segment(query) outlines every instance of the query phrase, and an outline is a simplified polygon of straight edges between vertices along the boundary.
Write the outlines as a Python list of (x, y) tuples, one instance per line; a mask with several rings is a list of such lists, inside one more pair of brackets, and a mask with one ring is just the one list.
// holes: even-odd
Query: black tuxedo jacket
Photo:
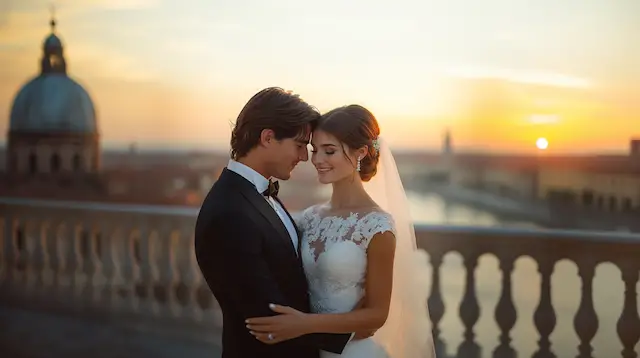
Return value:
[(320, 349), (340, 354), (349, 340), (351, 334), (311, 334), (269, 346), (259, 341), (249, 333), (245, 323), (245, 318), (275, 315), (267, 306), (271, 303), (290, 306), (304, 312), (309, 312), (308, 286), (302, 266), (286, 228), (274, 210), (251, 182), (235, 172), (225, 169), (204, 200), (196, 222), (195, 235), (195, 251), (198, 264), (207, 283), (220, 305), (223, 315), (222, 358), (247, 358), (258, 357), (267, 358), (302, 357), (318, 358)]

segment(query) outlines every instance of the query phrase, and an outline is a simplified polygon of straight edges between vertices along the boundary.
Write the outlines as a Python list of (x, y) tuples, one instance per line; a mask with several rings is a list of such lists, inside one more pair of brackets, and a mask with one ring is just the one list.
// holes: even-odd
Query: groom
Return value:
[(303, 312), (309, 312), (308, 288), (299, 251), (300, 235), (291, 217), (277, 197), (279, 185), (269, 178), (288, 180), (292, 171), (299, 162), (308, 160), (308, 144), (314, 123), (320, 116), (316, 110), (298, 97), (278, 88), (267, 88), (254, 95), (240, 112), (231, 137), (231, 159), (203, 202), (195, 227), (195, 252), (200, 269), (210, 288), (220, 305), (223, 315), (222, 358), (278, 358), (293, 357), (318, 358), (320, 349), (341, 354), (352, 334), (313, 334), (271, 345), (264, 344), (251, 335), (245, 324), (246, 318), (275, 315), (269, 308), (270, 303), (290, 306)]

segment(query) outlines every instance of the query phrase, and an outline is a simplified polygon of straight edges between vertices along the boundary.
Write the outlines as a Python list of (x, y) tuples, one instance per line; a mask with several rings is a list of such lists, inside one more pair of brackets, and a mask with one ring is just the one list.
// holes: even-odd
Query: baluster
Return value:
[(122, 226), (123, 225), (119, 223), (114, 225), (113, 229), (108, 237), (108, 240), (104, 240), (104, 250), (109, 257), (105, 262), (105, 272), (108, 282), (105, 288), (106, 290), (107, 300), (114, 311), (118, 311), (123, 310), (128, 299), (129, 292), (126, 279), (132, 270), (130, 268), (131, 257), (129, 247), (130, 232)]
[(196, 260), (194, 248), (192, 244), (194, 240), (192, 236), (190, 236), (190, 240), (184, 244), (189, 245), (187, 253), (188, 263), (188, 268), (187, 275), (185, 278), (189, 293), (189, 305), (190, 315), (197, 321), (202, 321), (204, 317), (204, 313), (199, 304), (198, 299), (198, 291), (200, 287), (202, 279), (200, 270)]
[(181, 234), (180, 249), (181, 255), (180, 259), (181, 263), (181, 288), (184, 299), (185, 306), (183, 312), (191, 319), (197, 321), (201, 321), (203, 317), (202, 312), (198, 304), (197, 297), (197, 292), (199, 285), (201, 274), (195, 258), (195, 253), (193, 245), (194, 240), (193, 235), (193, 226), (185, 224), (181, 226)]
[(70, 226), (71, 235), (69, 244), (67, 248), (68, 250), (68, 270), (70, 285), (69, 284), (70, 295), (74, 300), (79, 301), (77, 297), (81, 294), (82, 282), (81, 274), (82, 268), (81, 249), (80, 245), (82, 237), (81, 227), (76, 222), (72, 222)]
[(4, 285), (6, 278), (7, 263), (8, 261), (6, 257), (6, 251), (7, 241), (9, 237), (7, 230), (8, 223), (7, 219), (9, 218), (6, 216), (0, 216), (0, 289)]
[(100, 283), (101, 287), (100, 294), (100, 299), (101, 305), (103, 302), (105, 307), (113, 307), (113, 285), (112, 285), (115, 273), (115, 256), (113, 238), (115, 230), (114, 229), (114, 224), (110, 221), (105, 220), (99, 225), (100, 238), (99, 242), (100, 248), (101, 275)]
[(125, 259), (126, 270), (124, 277), (124, 283), (128, 290), (127, 307), (134, 312), (138, 310), (140, 303), (136, 288), (137, 284), (140, 279), (140, 264), (141, 260), (140, 251), (141, 239), (139, 230), (137, 230), (129, 236), (127, 242), (128, 255)]
[(582, 280), (582, 295), (579, 308), (574, 319), (574, 327), (578, 336), (580, 339), (580, 343), (578, 347), (579, 354), (576, 358), (593, 358), (592, 351), (591, 342), (597, 332), (598, 326), (598, 319), (593, 304), (592, 289), (592, 285), (595, 269), (595, 264), (591, 262), (581, 262), (579, 265), (579, 274)]
[(514, 265), (514, 257), (508, 256), (503, 256), (500, 262), (500, 268), (502, 272), (502, 287), (501, 296), (495, 310), (495, 318), (501, 330), (500, 341), (500, 345), (494, 350), (493, 357), (507, 357), (516, 358), (516, 351), (510, 346), (511, 341), (510, 332), (513, 328), (517, 319), (517, 313), (513, 302), (512, 293), (511, 276)]
[(475, 269), (478, 258), (476, 254), (465, 255), (464, 262), (466, 270), (466, 280), (464, 297), (461, 303), (459, 311), (460, 317), (465, 326), (464, 340), (459, 347), (458, 352), (458, 356), (475, 358), (480, 357), (480, 347), (474, 340), (475, 336), (474, 327), (479, 317), (480, 312), (475, 290)]
[(9, 241), (10, 245), (9, 254), (10, 259), (8, 268), (11, 285), (19, 290), (22, 288), (21, 284), (24, 277), (24, 264), (26, 248), (26, 241), (25, 226), (22, 220), (18, 219), (13, 222), (11, 236)]
[(142, 313), (146, 315), (153, 315), (155, 311), (153, 294), (152, 289), (156, 276), (154, 264), (155, 254), (154, 245), (157, 245), (157, 233), (152, 231), (148, 222), (145, 222), (145, 228), (141, 235), (141, 257), (142, 261), (140, 265), (140, 279), (136, 286), (136, 290), (140, 300)]
[(174, 226), (170, 225), (163, 225), (160, 232), (162, 236), (160, 240), (158, 266), (158, 282), (154, 290), (156, 299), (162, 304), (162, 313), (171, 316), (179, 316), (179, 307), (174, 289), (172, 288), (178, 283), (177, 278), (175, 254), (175, 248), (179, 241), (179, 236), (173, 230)]
[(163, 264), (164, 253), (163, 251), (165, 243), (168, 239), (166, 235), (167, 230), (162, 224), (158, 223), (154, 225), (155, 228), (154, 233), (151, 238), (151, 258), (150, 262), (151, 266), (151, 278), (148, 283), (149, 297), (154, 315), (160, 315), (164, 308), (164, 304), (166, 301), (166, 296), (158, 295), (156, 287), (160, 287), (160, 273), (162, 269), (161, 265)]
[(53, 292), (55, 288), (54, 285), (54, 276), (55, 274), (53, 264), (54, 266), (56, 260), (55, 243), (57, 227), (56, 222), (51, 219), (43, 229), (42, 237), (43, 257), (42, 256), (43, 265), (41, 279), (41, 283), (47, 295)]
[(555, 354), (551, 350), (551, 345), (550, 336), (554, 330), (556, 323), (556, 315), (551, 300), (551, 276), (554, 269), (555, 261), (544, 255), (538, 261), (538, 270), (541, 276), (541, 291), (539, 304), (534, 314), (534, 323), (540, 335), (538, 343), (538, 349), (532, 358), (556, 358)]
[(52, 228), (50, 220), (48, 221), (39, 223), (35, 238), (36, 239), (34, 256), (37, 269), (36, 283), (38, 291), (44, 294), (46, 294), (49, 288), (50, 276), (50, 256), (49, 258), (50, 235)]
[(39, 273), (37, 259), (39, 233), (37, 221), (29, 220), (25, 228), (25, 233), (24, 248), (21, 253), (24, 276), (23, 284), (26, 295), (31, 296), (34, 294), (37, 289), (37, 284)]
[(112, 297), (112, 282), (115, 270), (115, 261), (113, 249), (114, 245), (112, 241), (112, 237), (114, 232), (114, 223), (110, 220), (106, 219), (101, 221), (97, 228), (98, 232), (96, 239), (96, 245), (97, 251), (96, 255), (100, 264), (100, 270), (94, 281), (96, 286), (95, 293), (98, 305), (106, 307), (111, 307), (113, 302)]
[(89, 273), (89, 267), (91, 259), (90, 254), (90, 227), (86, 226), (86, 222), (81, 222), (76, 224), (75, 235), (76, 257), (77, 263), (75, 273), (74, 271), (73, 291), (79, 305), (83, 308), (87, 303), (87, 295), (89, 283), (88, 281)]
[[(4, 236), (3, 250), (4, 256), (2, 275), (3, 286), (10, 286), (13, 284), (15, 272), (15, 268), (18, 258), (18, 254), (16, 244), (16, 231), (17, 227), (13, 218), (8, 215), (5, 219), (3, 228)], [(10, 292), (10, 289), (3, 289), (3, 292)]]
[(104, 273), (104, 263), (103, 259), (104, 253), (104, 241), (107, 240), (104, 229), (97, 223), (92, 242), (93, 263), (92, 267), (93, 271), (91, 280), (92, 282), (92, 301), (99, 306), (102, 306), (104, 300), (103, 289), (106, 281)]
[(101, 290), (96, 286), (100, 284), (101, 264), (98, 255), (100, 248), (98, 248), (100, 235), (97, 228), (91, 225), (85, 233), (85, 243), (84, 243), (86, 250), (84, 257), (84, 272), (86, 272), (86, 284), (83, 293), (83, 297), (89, 305), (94, 305), (99, 308), (100, 298), (99, 298)]
[(54, 272), (54, 296), (58, 298), (58, 300), (64, 302), (68, 301), (68, 287), (70, 287), (70, 278), (74, 268), (70, 267), (73, 243), (72, 231), (68, 223), (60, 223), (56, 230), (54, 247), (55, 247), (52, 263), (52, 267)]
[(445, 307), (441, 294), (440, 273), (440, 269), (443, 259), (443, 253), (431, 249), (429, 253), (432, 267), (432, 278), (431, 291), (428, 300), (428, 305), (429, 313), (432, 324), (432, 331), (435, 349), (437, 357), (444, 357), (446, 354), (446, 345), (441, 336), (441, 331), (439, 325), (440, 321), (444, 315)]
[(622, 278), (625, 284), (624, 305), (621, 315), (617, 323), (617, 333), (624, 347), (621, 353), (623, 358), (634, 358), (639, 357), (635, 351), (635, 347), (640, 338), (640, 319), (638, 315), (636, 285), (639, 278), (638, 265), (630, 261), (628, 265), (619, 265), (622, 272)]

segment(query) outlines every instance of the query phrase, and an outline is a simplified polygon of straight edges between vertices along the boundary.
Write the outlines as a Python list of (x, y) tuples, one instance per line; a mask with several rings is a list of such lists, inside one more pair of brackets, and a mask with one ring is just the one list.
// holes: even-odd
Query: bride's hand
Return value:
[(308, 315), (293, 308), (287, 306), (273, 305), (269, 307), (275, 312), (280, 313), (280, 315), (266, 317), (250, 318), (245, 321), (250, 332), (254, 336), (263, 343), (270, 344), (274, 344), (301, 336), (310, 333), (308, 325)]

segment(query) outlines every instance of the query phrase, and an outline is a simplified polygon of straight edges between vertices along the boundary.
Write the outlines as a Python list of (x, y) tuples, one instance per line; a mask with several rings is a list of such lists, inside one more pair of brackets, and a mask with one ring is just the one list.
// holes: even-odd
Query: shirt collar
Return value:
[(254, 185), (259, 193), (263, 192), (267, 189), (269, 184), (269, 180), (250, 167), (246, 165), (231, 159), (227, 165), (227, 169), (232, 171), (240, 175), (246, 179)]

